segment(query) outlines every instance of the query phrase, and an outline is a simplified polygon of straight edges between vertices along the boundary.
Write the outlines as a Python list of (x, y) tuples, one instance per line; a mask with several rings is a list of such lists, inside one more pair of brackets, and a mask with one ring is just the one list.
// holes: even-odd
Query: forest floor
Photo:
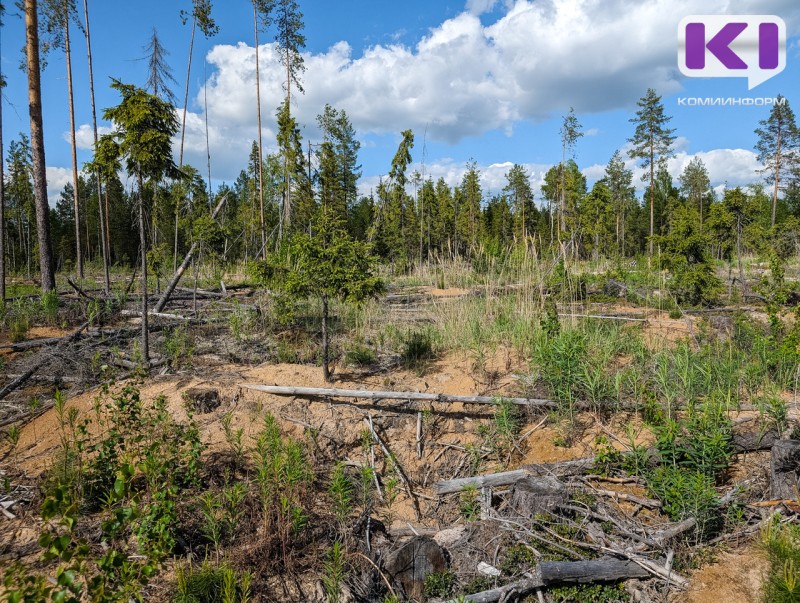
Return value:
[[(325, 465), (337, 460), (352, 468), (367, 465), (373, 444), (363, 445), (367, 417), (391, 450), (392, 462), (379, 452), (376, 470), (386, 480), (396, 464), (402, 468), (413, 486), (413, 499), (401, 483), (396, 500), (382, 506), (379, 516), (394, 547), (414, 533), (433, 534), (462, 525), (476, 537), (461, 539), (450, 551), (450, 568), (462, 585), (471, 576), (478, 561), (497, 566), (500, 544), (476, 534), (481, 530), (463, 516), (463, 495), (437, 495), (434, 484), (458, 477), (499, 472), (593, 457), (601, 439), (620, 452), (654, 443), (638, 412), (580, 412), (567, 430), (562, 419), (546, 410), (525, 408), (508, 455), (491, 446), (496, 411), (492, 405), (434, 402), (424, 403), (275, 396), (243, 387), (252, 384), (490, 396), (548, 397), (544, 391), (531, 390), (521, 377), (530, 372), (530, 359), (509, 345), (492, 346), (477, 362), (474, 352), (446, 350), (412, 369), (384, 356), (367, 368), (335, 366), (333, 385), (324, 381), (319, 366), (309, 363), (275, 362), (273, 346), (253, 335), (233, 337), (228, 329), (206, 324), (186, 327), (193, 340), (192, 351), (175, 363), (154, 369), (148, 378), (128, 376), (126, 370), (109, 368), (107, 352), (132, 359), (134, 353), (119, 342), (103, 348), (102, 367), (83, 367), (86, 374), (103, 375), (118, 370), (106, 393), (97, 383), (81, 393), (86, 384), (75, 385), (67, 404), (82, 416), (92, 417), (102, 396), (111, 396), (126, 384), (135, 383), (144, 401), (164, 396), (169, 413), (178, 424), (188, 422), (186, 390), (215, 390), (220, 404), (191, 412), (199, 430), (207, 473), (219, 476), (223, 472), (214, 463), (230, 467), (231, 443), (229, 434), (240, 429), (248, 448), (262, 430), (265, 411), (276, 417), (285, 436), (313, 442), (315, 462)], [(13, 446), (7, 439), (0, 444), (0, 471), (7, 482), (30, 490), (27, 499), (21, 499), (0, 518), (0, 568), (17, 560), (46, 573), (37, 540), (45, 524), (37, 511), (42, 499), (38, 490), (59, 457), (63, 430), (54, 408), (29, 411), (34, 418), (22, 421)], [(715, 601), (759, 601), (768, 565), (755, 533), (723, 539), (713, 546), (690, 547), (678, 570), (690, 580), (688, 590), (634, 587), (633, 600), (662, 600), (708, 603)], [(587, 313), (648, 321), (630, 324), (650, 347), (660, 349), (694, 337), (700, 327), (697, 315), (671, 319), (669, 313), (617, 301), (560, 311), (566, 315)], [(290, 585), (276, 585), (280, 577), (264, 575), (255, 582), (266, 584), (262, 600), (324, 600), (320, 564), (325, 549), (313, 542), (307, 544), (309, 561), (301, 565), (306, 571)], [(762, 450), (734, 456), (727, 483), (750, 483), (750, 502), (767, 497), (771, 454)], [(477, 294), (469, 288), (414, 287), (392, 292), (386, 303), (395, 317), (407, 315), (408, 304), (396, 304), (399, 295), (442, 303)], [(620, 516), (653, 529), (671, 524), (661, 512), (622, 498), (609, 503)], [(584, 487), (646, 499), (650, 495), (641, 482), (609, 479), (585, 477)], [(13, 351), (7, 331), (0, 331), (0, 357), (8, 375), (18, 374), (37, 351)], [(54, 386), (52, 382), (30, 381), (11, 398), (21, 409), (33, 397), (49, 398)], [(226, 557), (246, 564), (259, 537), (256, 529), (226, 547)], [(174, 592), (175, 561), (167, 561), (168, 569), (148, 587), (146, 600)], [(73, 327), (34, 326), (27, 331), (25, 341), (70, 335)], [(800, 419), (792, 394), (784, 392), (789, 422)], [(729, 416), (734, 423), (746, 423), (757, 415), (752, 411), (732, 411)], [(137, 318), (127, 318), (103, 327), (111, 330), (137, 327)], [(417, 317), (426, 315), (424, 303), (414, 308)], [(168, 335), (154, 334), (157, 349)], [(493, 494), (501, 499), (508, 492), (502, 487)], [(274, 357), (268, 362), (257, 361), (270, 353)], [(68, 384), (53, 377), (62, 388)]]

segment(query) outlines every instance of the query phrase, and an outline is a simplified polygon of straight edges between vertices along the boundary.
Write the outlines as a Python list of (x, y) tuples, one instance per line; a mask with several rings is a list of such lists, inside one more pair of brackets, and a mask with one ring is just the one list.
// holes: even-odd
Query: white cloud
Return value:
[[(78, 149), (87, 150), (92, 150), (94, 146), (94, 138), (93, 129), (90, 124), (81, 124), (76, 131), (76, 145)], [(98, 137), (113, 131), (110, 127), (104, 126), (98, 126)], [(63, 138), (67, 143), (71, 143), (70, 131), (63, 132)]]
[[(667, 168), (674, 180), (675, 186), (679, 186), (678, 179), (685, 168), (696, 156), (701, 159), (705, 165), (713, 188), (722, 190), (726, 187), (745, 186), (760, 179), (758, 171), (761, 167), (754, 152), (749, 150), (738, 148), (736, 149), (715, 149), (691, 154), (684, 151), (678, 151), (667, 163)], [(626, 164), (626, 168), (634, 171), (634, 185), (640, 194), (648, 184), (641, 179), (645, 172), (642, 168), (638, 167), (637, 162), (627, 157), (627, 148), (623, 148), (621, 152)], [(592, 182), (604, 177), (606, 165), (595, 164), (582, 169), (582, 173), (586, 176), (590, 186)], [(684, 140), (682, 145), (683, 149), (689, 142)]]
[(47, 166), (46, 171), (48, 200), (50, 205), (54, 207), (66, 184), (72, 183), (72, 173), (71, 169), (60, 167)]

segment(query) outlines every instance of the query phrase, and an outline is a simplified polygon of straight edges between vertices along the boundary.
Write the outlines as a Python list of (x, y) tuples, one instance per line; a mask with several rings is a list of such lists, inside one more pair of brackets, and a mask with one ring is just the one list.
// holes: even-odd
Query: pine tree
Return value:
[(764, 166), (764, 171), (767, 175), (767, 182), (773, 184), (771, 227), (775, 227), (778, 194), (780, 189), (781, 176), (782, 172), (791, 172), (795, 167), (798, 161), (798, 150), (800, 146), (800, 134), (798, 130), (793, 112), (787, 101), (783, 96), (779, 95), (773, 105), (768, 118), (759, 122), (760, 128), (755, 129), (758, 139), (755, 148), (758, 153), (758, 159)]
[(56, 290), (55, 275), (52, 256), (52, 244), (50, 232), (50, 214), (47, 194), (46, 167), (43, 130), (41, 84), (40, 77), (39, 34), (37, 0), (24, 0), (26, 35), (26, 61), (28, 81), (28, 96), (32, 152), (37, 234), (42, 291), (47, 292)]
[(632, 184), (633, 174), (631, 170), (626, 169), (619, 150), (617, 150), (607, 164), (604, 178), (610, 193), (615, 215), (615, 232), (617, 249), (620, 254), (625, 255), (625, 239), (626, 211), (634, 203), (635, 195), (635, 190)]
[[(181, 126), (178, 167), (182, 168), (183, 164), (186, 117), (187, 113), (190, 77), (192, 62), (195, 35), (198, 25), (207, 39), (217, 34), (219, 29), (211, 15), (212, 0), (192, 0), (192, 9), (190, 13), (182, 10), (180, 14), (184, 25), (191, 15), (192, 22), (187, 65), (185, 90)], [(179, 216), (176, 211), (175, 218), (175, 225), (173, 259), (173, 271), (177, 270), (178, 240), (178, 228)]]
[(680, 177), (681, 190), (689, 202), (689, 203), (698, 208), (700, 221), (699, 223), (700, 231), (703, 232), (704, 210), (703, 202), (710, 192), (710, 182), (707, 170), (702, 160), (698, 157), (694, 157), (686, 167)]
[(569, 112), (563, 119), (562, 126), (560, 132), (562, 148), (562, 159), (559, 165), (560, 187), (561, 196), (559, 208), (559, 241), (560, 239), (560, 233), (566, 231), (567, 218), (575, 213), (576, 206), (568, 203), (566, 182), (567, 174), (566, 158), (568, 151), (574, 159), (574, 148), (578, 138), (583, 136), (581, 129), (582, 127), (574, 113), (574, 109), (571, 107)]
[[(109, 269), (111, 248), (108, 224), (108, 204), (104, 208), (102, 182), (99, 171), (95, 171), (95, 177), (98, 202), (98, 223), (100, 234), (104, 273), (104, 292), (108, 295), (110, 291), (110, 274)], [(93, 65), (88, 4), (88, 0), (83, 0), (84, 14), (84, 32), (87, 48), (88, 69), (94, 145), (98, 145), (98, 133), (93, 75)]]
[(530, 183), (530, 177), (523, 165), (515, 164), (506, 175), (507, 184), (503, 190), (513, 211), (514, 227), (514, 235), (518, 241), (523, 242), (535, 232), (538, 219), (538, 211), (535, 206), (533, 193)]
[(74, 0), (45, 0), (42, 6), (45, 30), (48, 35), (48, 39), (44, 45), (45, 49), (58, 48), (64, 52), (66, 66), (68, 102), (70, 125), (70, 138), (72, 158), (72, 186), (74, 210), (74, 235), (76, 259), (76, 269), (78, 278), (82, 279), (84, 275), (83, 266), (83, 253), (81, 239), (81, 214), (79, 209), (78, 182), (77, 150), (75, 126), (74, 98), (71, 53), (70, 22), (77, 18)]
[[(292, 83), (296, 86), (299, 92), (304, 92), (300, 78), (305, 69), (304, 61), (301, 52), (306, 43), (305, 37), (302, 32), (304, 28), (303, 15), (299, 10), (296, 0), (275, 0), (275, 16), (276, 34), (275, 39), (278, 45), (280, 61), (285, 70), (284, 88), (286, 93), (285, 102), (287, 116), (291, 118), (291, 95)], [(290, 227), (292, 211), (292, 179), (291, 158), (288, 154), (284, 158), (285, 193), (284, 208), (284, 227)]]
[[(643, 176), (643, 180), (651, 184), (649, 197), (650, 215), (650, 237), (654, 237), (655, 215), (655, 189), (652, 185), (655, 179), (655, 170), (661, 160), (673, 156), (672, 145), (675, 139), (673, 135), (674, 129), (666, 128), (671, 118), (665, 115), (661, 98), (654, 89), (650, 88), (637, 104), (639, 108), (635, 117), (628, 120), (637, 125), (634, 134), (628, 141), (634, 146), (629, 152), (629, 157), (641, 160), (640, 166), (648, 170)], [(653, 255), (653, 240), (649, 244), (649, 255)]]
[(457, 224), (460, 239), (464, 245), (463, 251), (470, 252), (476, 247), (482, 235), (481, 222), (482, 189), (480, 183), (480, 173), (477, 168), (477, 163), (472, 160), (467, 163), (467, 170), (463, 176), (460, 187), (460, 191), (463, 196), (463, 204), (461, 204)]
[[(4, 306), (6, 295), (6, 238), (5, 231), (6, 227), (5, 212), (5, 181), (4, 166), (5, 160), (3, 143), (2, 114), (2, 108), (4, 97), (4, 90), (6, 85), (6, 81), (2, 71), (2, 67), (0, 64), (0, 307)], [(3, 19), (5, 11), (4, 5), (0, 2), (0, 30), (4, 25)]]

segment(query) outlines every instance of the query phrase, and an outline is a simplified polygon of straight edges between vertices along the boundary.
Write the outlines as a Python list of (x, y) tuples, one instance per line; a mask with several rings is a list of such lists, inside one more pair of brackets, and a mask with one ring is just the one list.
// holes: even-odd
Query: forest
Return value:
[[(296, 108), (304, 102), (305, 20), (298, 0), (252, 0), (256, 96), (249, 157), (230, 184), (213, 179), (210, 145), (205, 166), (183, 161), (195, 36), (211, 39), (221, 31), (211, 0), (188, 0), (175, 7), (191, 35), (184, 88), (155, 29), (148, 40), (146, 82), (110, 80), (117, 104), (95, 109), (89, 0), (26, 0), (0, 8), (3, 29), (24, 26), (30, 129), (0, 141), (0, 598), (7, 602), (217, 601), (432, 602), (800, 601), (800, 413), (797, 400), (800, 361), (800, 134), (788, 98), (780, 95), (752, 124), (760, 173), (748, 186), (713, 186), (708, 166), (696, 155), (675, 178), (668, 168), (680, 133), (656, 88), (642, 90), (601, 176), (593, 181), (578, 164), (584, 128), (581, 115), (566, 105), (553, 146), (561, 156), (537, 185), (523, 158), (509, 165), (502, 190), (486, 190), (478, 162), (470, 160), (456, 184), (424, 172), (424, 132), (400, 130), (396, 152), (372, 191), (363, 189), (362, 139), (346, 109), (326, 104), (313, 125), (322, 138), (304, 137)], [(64, 57), (71, 127), (72, 177), (55, 201), (47, 195), (41, 84), (43, 65), (54, 56)], [(258, 37), (278, 49), (284, 98), (279, 106), (262, 112)], [(79, 166), (73, 85), (91, 89), (92, 159)], [(88, 56), (89, 81), (73, 81), (71, 62)], [(275, 124), (276, 140), (262, 140), (263, 122)]]

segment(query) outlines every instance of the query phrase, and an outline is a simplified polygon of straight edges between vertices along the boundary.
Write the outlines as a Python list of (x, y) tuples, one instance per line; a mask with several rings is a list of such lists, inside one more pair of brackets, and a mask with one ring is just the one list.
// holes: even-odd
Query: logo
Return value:
[(783, 19), (770, 15), (693, 15), (685, 18), (680, 22), (678, 30), (678, 65), (681, 73), (689, 77), (747, 77), (750, 90), (783, 71), (786, 65), (786, 28)]

